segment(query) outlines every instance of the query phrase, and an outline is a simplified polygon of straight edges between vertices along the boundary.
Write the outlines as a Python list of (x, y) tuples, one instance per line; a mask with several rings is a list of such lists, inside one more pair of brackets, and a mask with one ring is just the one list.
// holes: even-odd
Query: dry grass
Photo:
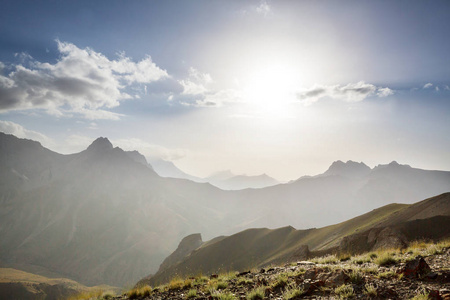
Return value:
[(127, 295), (130, 299), (137, 299), (150, 296), (152, 292), (153, 291), (151, 287), (147, 285), (142, 287), (133, 289), (128, 292)]

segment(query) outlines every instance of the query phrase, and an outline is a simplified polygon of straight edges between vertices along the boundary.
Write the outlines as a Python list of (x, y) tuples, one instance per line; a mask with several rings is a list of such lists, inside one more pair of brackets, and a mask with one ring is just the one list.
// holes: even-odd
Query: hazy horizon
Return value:
[(450, 170), (450, 56), (450, 42), (447, 36), (450, 29), (450, 3), (446, 1), (365, 1), (244, 1), (168, 1), (160, 2), (84, 1), (68, 2), (2, 1), (0, 15), (0, 131), (39, 141), (47, 148), (65, 154), (82, 151), (99, 136), (108, 137), (113, 144), (125, 150), (137, 150), (149, 159), (158, 158), (174, 162), (180, 169), (194, 176), (205, 177), (217, 171), (230, 170), (235, 174), (258, 175), (264, 173), (281, 181), (293, 180), (305, 175), (315, 175), (325, 172), (332, 162), (337, 160), (363, 162), (370, 167), (394, 161), (427, 170)]

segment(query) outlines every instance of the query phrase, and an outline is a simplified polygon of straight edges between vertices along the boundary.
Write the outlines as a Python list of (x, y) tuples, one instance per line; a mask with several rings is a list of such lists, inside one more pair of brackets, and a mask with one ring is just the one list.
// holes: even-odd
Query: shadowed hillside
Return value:
[(184, 259), (174, 263), (170, 267), (166, 265), (147, 282), (153, 285), (163, 283), (175, 276), (182, 276), (217, 273), (229, 271), (242, 271), (253, 268), (305, 259), (314, 256), (338, 251), (345, 252), (361, 252), (375, 249), (405, 246), (408, 241), (425, 238), (435, 240), (450, 237), (450, 192), (410, 205), (391, 204), (345, 222), (319, 229), (297, 230), (291, 227), (287, 227), (276, 229), (250, 229), (212, 242), (206, 243), (191, 252), (186, 254)]

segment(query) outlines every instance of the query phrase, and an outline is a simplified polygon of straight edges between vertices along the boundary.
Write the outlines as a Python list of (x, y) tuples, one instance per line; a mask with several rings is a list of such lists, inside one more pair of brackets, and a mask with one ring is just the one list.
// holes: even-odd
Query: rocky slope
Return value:
[(301, 261), (283, 266), (275, 266), (250, 270), (239, 273), (213, 274), (209, 277), (201, 276), (196, 276), (182, 280), (177, 278), (166, 285), (152, 288), (142, 287), (114, 299), (249, 299), (368, 299), (411, 299), (416, 296), (421, 295), (425, 299), (450, 299), (450, 241), (445, 243), (424, 245), (419, 243), (407, 249), (367, 253), (356, 257), (324, 257), (311, 261)]

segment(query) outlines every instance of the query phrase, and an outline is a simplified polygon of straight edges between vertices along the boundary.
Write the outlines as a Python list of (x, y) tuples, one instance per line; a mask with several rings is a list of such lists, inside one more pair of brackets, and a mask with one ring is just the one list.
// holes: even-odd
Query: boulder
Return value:
[(405, 277), (410, 278), (421, 278), (430, 273), (431, 271), (430, 267), (429, 266), (426, 262), (423, 257), (419, 256), (415, 258), (415, 259), (408, 262), (404, 265), (400, 267), (397, 271), (398, 274), (403, 274)]

